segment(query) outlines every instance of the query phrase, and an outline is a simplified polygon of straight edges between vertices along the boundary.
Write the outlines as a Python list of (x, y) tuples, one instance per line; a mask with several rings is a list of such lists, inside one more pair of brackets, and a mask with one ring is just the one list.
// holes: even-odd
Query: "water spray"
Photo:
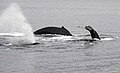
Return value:
[[(15, 37), (10, 37), (9, 40), (10, 42), (15, 43), (18, 41), (19, 44), (20, 42), (20, 44), (24, 42), (25, 43), (35, 43), (35, 38), (33, 32), (33, 30), (29, 23), (27, 23), (27, 21), (23, 14), (21, 10), (21, 7), (16, 3), (12, 3), (8, 8), (4, 10), (2, 14), (0, 16), (0, 34), (3, 34), (4, 32), (4, 35), (9, 35), (7, 36), (11, 35), (9, 36), (13, 35)], [(20, 35), (23, 34), (22, 36)], [(5, 39), (5, 36), (4, 37)], [(17, 37), (18, 36), (20, 37)], [(7, 37), (6, 38), (7, 40)]]

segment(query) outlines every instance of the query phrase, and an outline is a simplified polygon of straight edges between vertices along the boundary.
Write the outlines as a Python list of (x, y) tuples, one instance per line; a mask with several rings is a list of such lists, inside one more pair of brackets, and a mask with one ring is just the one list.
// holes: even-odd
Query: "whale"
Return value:
[[(61, 27), (45, 27), (41, 29), (35, 31), (34, 34), (36, 35), (49, 34), (56, 34), (70, 36), (74, 36), (63, 26)], [(97, 32), (94, 30), (96, 29), (94, 29), (90, 26), (87, 25), (87, 27), (86, 25), (84, 29), (88, 30), (90, 33), (92, 39), (80, 39), (84, 41), (84, 40), (87, 41), (87, 40), (90, 41), (88, 40), (92, 41), (96, 41), (96, 39), (100, 40), (101, 39)]]
[(39, 29), (34, 32), (35, 35), (48, 34), (56, 34), (61, 35), (72, 36), (72, 34), (63, 26), (61, 27), (46, 27)]
[(98, 39), (99, 41), (101, 39), (97, 32), (90, 26), (87, 25), (86, 27), (85, 25), (85, 29), (89, 31), (91, 35), (92, 40)]

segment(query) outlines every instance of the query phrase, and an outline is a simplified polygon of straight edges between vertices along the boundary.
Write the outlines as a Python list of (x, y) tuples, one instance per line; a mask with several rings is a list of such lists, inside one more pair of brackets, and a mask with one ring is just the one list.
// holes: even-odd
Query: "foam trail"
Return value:
[[(22, 36), (18, 38), (20, 39), (19, 40), (21, 39), (29, 43), (35, 43), (35, 39), (32, 31), (33, 31), (30, 25), (30, 24), (27, 23), (26, 19), (21, 11), (21, 10), (20, 6), (16, 3), (12, 3), (6, 10), (4, 10), (0, 17), (0, 33), (5, 33), (3, 34), (7, 33), (8, 35), (12, 33), (15, 33), (12, 35), (16, 35), (17, 33), (17, 36)], [(24, 35), (21, 35), (22, 34)]]
[(17, 36), (24, 36), (26, 34), (20, 33), (16, 33), (18, 32), (14, 33), (0, 33), (0, 36), (14, 36), (12, 37)]
[(104, 38), (100, 40), (103, 40), (101, 41), (113, 40), (113, 38)]

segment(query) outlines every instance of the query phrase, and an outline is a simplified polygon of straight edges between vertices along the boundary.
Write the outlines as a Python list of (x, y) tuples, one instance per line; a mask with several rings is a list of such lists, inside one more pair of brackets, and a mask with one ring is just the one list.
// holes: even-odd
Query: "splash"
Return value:
[(19, 41), (22, 43), (22, 42), (27, 43), (35, 43), (35, 39), (32, 31), (33, 31), (30, 25), (30, 24), (27, 23), (26, 19), (21, 11), (21, 10), (20, 6), (16, 3), (12, 3), (6, 10), (4, 10), (0, 17), (0, 36), (3, 35), (8, 36), (6, 35), (10, 36), (14, 36), (14, 38), (10, 38), (9, 41), (11, 41), (15, 40), (16, 42)]

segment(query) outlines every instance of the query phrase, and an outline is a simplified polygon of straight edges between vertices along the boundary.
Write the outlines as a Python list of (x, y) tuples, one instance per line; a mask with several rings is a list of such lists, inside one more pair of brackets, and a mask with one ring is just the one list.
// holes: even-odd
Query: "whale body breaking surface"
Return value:
[(48, 34), (56, 34), (63, 35), (72, 36), (72, 35), (63, 25), (60, 29), (60, 27), (46, 27), (35, 31), (34, 33), (35, 35)]

